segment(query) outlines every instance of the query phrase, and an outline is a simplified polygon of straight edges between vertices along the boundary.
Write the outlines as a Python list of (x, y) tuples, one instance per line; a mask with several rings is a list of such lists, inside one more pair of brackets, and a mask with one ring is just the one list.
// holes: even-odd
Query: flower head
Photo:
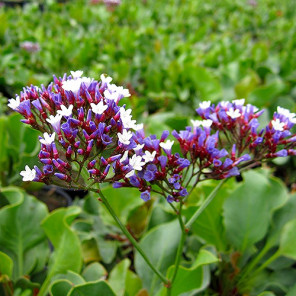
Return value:
[(20, 175), (23, 177), (23, 181), (33, 181), (35, 178), (36, 177), (36, 173), (35, 169), (30, 169), (28, 165), (26, 165), (25, 168), (25, 170), (20, 172)]

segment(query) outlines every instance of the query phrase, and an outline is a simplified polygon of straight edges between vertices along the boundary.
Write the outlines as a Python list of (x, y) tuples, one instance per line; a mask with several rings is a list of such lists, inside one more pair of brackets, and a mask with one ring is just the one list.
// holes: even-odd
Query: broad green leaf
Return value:
[[(103, 194), (105, 195), (113, 209), (123, 223), (126, 224), (129, 215), (131, 211), (144, 203), (144, 202), (140, 197), (139, 191), (132, 188), (125, 188), (115, 189), (109, 186), (102, 189)], [(100, 206), (100, 214), (102, 215), (102, 219), (107, 223), (117, 225), (110, 214), (105, 208), (102, 202), (102, 206)]]
[(105, 282), (103, 281), (99, 281), (97, 282), (87, 283), (73, 287), (67, 295), (68, 296), (88, 296), (93, 295), (116, 296), (116, 294), (112, 291), (111, 287)]
[(118, 296), (123, 296), (125, 292), (125, 286), (127, 274), (128, 269), (130, 265), (130, 261), (127, 259), (125, 259), (122, 261), (113, 268), (109, 276), (109, 277), (108, 281), (113, 290), (116, 294)]
[[(143, 236), (142, 240), (140, 241), (140, 245), (154, 266), (164, 274), (166, 273), (168, 267), (174, 263), (175, 257), (180, 239), (181, 231), (177, 220), (155, 227)], [(137, 251), (135, 257), (135, 266), (136, 270), (143, 282), (143, 286), (148, 289), (151, 295), (157, 291), (161, 285), (160, 281), (141, 256)]]
[(265, 291), (261, 293), (257, 296), (276, 296), (273, 292), (267, 291)]
[(129, 270), (127, 270), (126, 280), (125, 285), (125, 292), (126, 296), (129, 296), (138, 295), (137, 293), (141, 290), (142, 286), (142, 282), (138, 275), (133, 272)]
[(13, 266), (13, 262), (11, 258), (9, 256), (2, 252), (0, 252), (0, 263), (1, 261), (0, 270), (0, 283), (1, 281), (1, 277), (4, 276), (8, 276), (10, 278), (12, 275)]
[(289, 197), (286, 203), (280, 208), (275, 212), (272, 218), (272, 223), (271, 228), (268, 234), (267, 243), (270, 247), (272, 247), (278, 245), (283, 227), (290, 221), (294, 219), (295, 219), (296, 207), (296, 194), (292, 194), (294, 195), (289, 195)]
[(224, 222), (226, 231), (226, 235), (230, 243), (239, 250), (243, 252), (249, 248), (264, 237), (267, 231), (273, 212), (287, 200), (287, 191), (284, 185), (276, 178), (269, 178), (258, 171), (249, 171), (244, 174), (244, 183), (230, 194), (223, 206), (224, 212)]
[[(204, 281), (208, 276), (209, 271), (205, 266), (214, 263), (218, 262), (218, 258), (208, 251), (202, 248), (197, 256), (196, 260), (190, 268), (186, 268), (182, 266), (180, 266), (176, 277), (171, 290), (171, 296), (188, 295), (194, 295), (205, 288)], [(171, 266), (168, 270), (167, 277), (171, 279), (174, 272), (174, 266)], [(166, 288), (162, 288), (160, 295), (165, 295)]]
[(70, 225), (73, 220), (77, 217), (81, 210), (77, 207), (71, 206), (73, 207), (59, 209), (53, 212), (42, 222), (42, 226), (46, 234), (52, 243), (55, 249), (50, 261), (48, 274), (46, 279), (43, 284), (40, 291), (40, 296), (45, 295), (53, 276), (62, 273), (66, 273), (68, 270), (79, 273), (81, 268), (82, 262), (82, 257), (80, 243), (78, 238), (75, 233), (71, 230)]
[(195, 89), (197, 89), (200, 93), (200, 98), (202, 101), (207, 100), (215, 101), (221, 97), (222, 95), (222, 90), (221, 86), (219, 82), (210, 71), (209, 71), (205, 68), (197, 66), (195, 67), (190, 66), (189, 68), (184, 70), (188, 72), (188, 76), (189, 74)]
[(49, 289), (49, 292), (51, 296), (65, 296), (70, 291), (73, 286), (73, 284), (68, 280), (58, 280), (53, 282)]
[(98, 280), (106, 278), (108, 273), (107, 272), (103, 265), (97, 262), (94, 262), (86, 267), (83, 271), (82, 274), (83, 278), (87, 281), (98, 281)]
[(266, 106), (270, 106), (275, 99), (285, 90), (285, 85), (281, 80), (277, 80), (271, 83), (272, 84), (262, 86), (257, 88), (253, 91), (250, 94), (248, 99), (249, 103), (253, 104), (259, 107)]
[(49, 253), (49, 249), (45, 234), (40, 225), (42, 220), (47, 216), (47, 209), (45, 205), (33, 197), (16, 188), (9, 187), (7, 188), (3, 188), (1, 193), (3, 194), (10, 204), (0, 209), (0, 227), (2, 230), (0, 233), (0, 250), (8, 255), (14, 262), (12, 278), (16, 279), (24, 275), (29, 275), (30, 273), (40, 271), (44, 266)]
[[(222, 218), (222, 210), (223, 204), (225, 200), (229, 195), (238, 185), (234, 180), (230, 180), (222, 186), (217, 193), (217, 194), (211, 202), (192, 225), (191, 230), (192, 232), (207, 242), (207, 243), (215, 245), (218, 250), (222, 251), (226, 249), (226, 243), (223, 223)], [(206, 199), (207, 197), (215, 187), (218, 184), (212, 184), (212, 186), (203, 186), (199, 188), (194, 189), (192, 193), (188, 202), (190, 202), (190, 207), (184, 211), (184, 213), (188, 221), (190, 218), (198, 208), (195, 204), (199, 201)], [(196, 201), (193, 203), (194, 199)]]
[(291, 258), (295, 260), (296, 260), (296, 234), (295, 230), (296, 224), (296, 219), (289, 221), (283, 228), (281, 234), (279, 251), (281, 255)]
[(296, 283), (294, 286), (290, 288), (286, 296), (292, 296), (296, 295)]

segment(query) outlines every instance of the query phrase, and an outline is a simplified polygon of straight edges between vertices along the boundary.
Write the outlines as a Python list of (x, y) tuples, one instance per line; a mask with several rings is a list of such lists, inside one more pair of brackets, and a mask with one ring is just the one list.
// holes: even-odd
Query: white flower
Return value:
[(102, 82), (102, 85), (109, 85), (112, 80), (112, 78), (108, 76), (106, 76), (103, 74), (101, 74), (100, 78)]
[(230, 103), (229, 101), (222, 101), (218, 104), (222, 107), (225, 108), (227, 108)]
[(236, 105), (237, 106), (243, 106), (245, 102), (245, 99), (241, 99), (237, 100), (232, 100), (232, 103)]
[(135, 151), (141, 150), (144, 146), (144, 144), (140, 145), (139, 143), (135, 148), (132, 149)]
[(120, 142), (123, 144), (128, 145), (130, 144), (130, 139), (132, 138), (132, 134), (131, 132), (126, 130), (127, 129), (123, 129), (122, 135), (121, 133), (119, 133), (117, 134)]
[(272, 120), (271, 122), (273, 127), (276, 131), (283, 131), (284, 129), (285, 123), (280, 121), (278, 118), (276, 120)]
[(203, 120), (201, 124), (203, 127), (207, 127), (208, 128), (212, 125), (213, 121), (209, 119), (205, 120)]
[(120, 163), (125, 162), (123, 161), (127, 160), (129, 151), (127, 151), (129, 150), (125, 151), (121, 159), (120, 158)]
[(135, 170), (132, 170), (124, 176), (127, 178), (131, 177), (135, 174)]
[(71, 115), (72, 114), (73, 106), (71, 103), (68, 108), (66, 106), (62, 105), (60, 106), (61, 108), (61, 110), (59, 110), (56, 112), (62, 116), (67, 116), (67, 117)]
[(105, 106), (103, 101), (100, 101), (97, 105), (93, 103), (91, 103), (91, 107), (93, 112), (96, 114), (103, 114), (103, 113), (108, 107), (106, 104)]
[(174, 144), (174, 141), (167, 140), (166, 142), (162, 142), (159, 144), (160, 146), (161, 147), (165, 150), (169, 150), (171, 149), (173, 144)]
[(90, 84), (94, 80), (88, 77), (82, 77), (80, 78), (67, 80), (62, 82), (62, 88), (67, 91), (71, 91), (74, 93), (72, 94), (77, 94), (78, 90), (79, 90), (82, 83), (84, 83), (86, 86), (87, 88)]
[(248, 105), (242, 107), (242, 112), (245, 113), (256, 113), (259, 109), (257, 107), (250, 104), (246, 104)]
[(135, 124), (132, 128), (136, 131), (143, 129), (144, 126), (142, 122), (141, 124)]
[(199, 104), (200, 108), (202, 109), (206, 109), (210, 107), (211, 105), (211, 101), (204, 101), (200, 103)]
[(112, 101), (117, 101), (118, 97), (118, 93), (114, 92), (115, 93), (110, 93), (109, 90), (105, 90), (104, 93), (105, 98)]
[(142, 156), (145, 162), (145, 163), (152, 162), (154, 160), (156, 153), (156, 151), (153, 151), (151, 154), (149, 151), (145, 151), (145, 155)]
[(56, 132), (59, 132), (60, 130), (60, 123), (62, 116), (63, 115), (57, 114), (56, 116), (50, 115), (50, 117), (46, 119), (47, 122), (51, 124)]
[(23, 178), (23, 181), (32, 181), (34, 180), (36, 176), (36, 172), (35, 169), (33, 169), (31, 170), (27, 164), (25, 167), (25, 171), (21, 171), (20, 174)]
[(202, 121), (200, 120), (191, 120), (191, 122), (193, 126), (194, 127), (198, 127), (202, 125)]
[(8, 107), (9, 107), (14, 110), (20, 105), (20, 97), (18, 96), (17, 95), (16, 99), (11, 99), (7, 100), (9, 101)]
[(138, 156), (134, 154), (130, 160), (129, 158), (129, 163), (131, 167), (135, 170), (141, 171), (142, 170), (142, 166), (146, 165), (144, 164), (146, 163), (142, 161), (142, 157), (140, 156)]
[(226, 113), (227, 115), (234, 119), (240, 117), (241, 115), (240, 111), (237, 109), (234, 110), (234, 108), (230, 108)]
[(77, 71), (70, 71), (71, 75), (72, 75), (73, 79), (80, 78), (82, 76), (83, 72), (84, 71), (79, 70)]
[(39, 139), (40, 143), (46, 145), (50, 145), (53, 141), (54, 143), (55, 137), (55, 131), (51, 136), (47, 133), (45, 133), (43, 134), (44, 138), (45, 139), (41, 139), (43, 138)]
[(295, 119), (296, 114), (295, 113), (291, 113), (288, 109), (283, 108), (279, 106), (277, 108), (277, 113), (281, 115), (283, 115), (288, 118), (291, 122), (295, 124), (296, 122), (296, 117)]

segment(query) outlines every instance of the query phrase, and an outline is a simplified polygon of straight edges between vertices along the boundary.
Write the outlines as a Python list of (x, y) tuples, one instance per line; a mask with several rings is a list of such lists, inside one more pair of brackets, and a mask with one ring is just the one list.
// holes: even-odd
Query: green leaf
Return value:
[(2, 252), (0, 252), (0, 263), (1, 261), (0, 270), (0, 282), (3, 275), (8, 276), (10, 278), (12, 275), (13, 266), (13, 262), (11, 258), (9, 256)]
[[(131, 211), (144, 203), (144, 202), (140, 197), (139, 191), (129, 188), (124, 188), (116, 189), (109, 186), (102, 189), (103, 193), (107, 198), (109, 202), (116, 214), (125, 225)], [(100, 214), (102, 215), (102, 219), (107, 223), (117, 225), (110, 214), (105, 208), (106, 207), (100, 206)]]
[(281, 94), (285, 89), (285, 84), (280, 80), (275, 80), (275, 81), (269, 84), (270, 85), (265, 85), (257, 88), (249, 94), (248, 102), (255, 105), (259, 107), (266, 106), (270, 106), (280, 93)]
[(42, 222), (42, 226), (46, 234), (52, 243), (55, 249), (50, 262), (49, 269), (47, 277), (42, 286), (39, 292), (40, 296), (45, 295), (53, 276), (60, 273), (65, 273), (69, 270), (79, 273), (81, 268), (82, 262), (82, 257), (79, 239), (69, 226), (75, 217), (77, 217), (80, 212), (80, 208), (72, 206), (73, 207), (59, 209), (53, 212)]
[(49, 292), (51, 296), (63, 296), (67, 295), (67, 294), (71, 289), (73, 287), (72, 283), (68, 280), (56, 280), (58, 281), (54, 281), (50, 287)]
[(261, 293), (257, 296), (276, 296), (273, 292), (267, 291), (265, 291)]
[[(206, 288), (205, 282), (209, 283), (209, 271), (207, 268), (203, 268), (207, 265), (218, 262), (218, 258), (216, 257), (210, 252), (204, 249), (201, 249), (192, 267), (188, 268), (180, 266), (176, 277), (171, 290), (171, 296), (187, 295), (188, 292), (191, 296), (201, 291)], [(171, 279), (174, 271), (174, 266), (171, 266), (168, 270), (167, 277)], [(160, 294), (165, 296), (165, 288), (163, 288)]]
[(3, 194), (9, 203), (9, 204), (0, 209), (0, 227), (2, 230), (0, 233), (0, 250), (8, 255), (14, 262), (12, 278), (16, 279), (24, 275), (28, 275), (34, 272), (40, 271), (44, 266), (49, 253), (49, 249), (45, 234), (40, 225), (41, 221), (47, 216), (47, 209), (45, 205), (33, 197), (16, 188), (8, 187), (1, 190), (2, 196)]
[(116, 296), (116, 294), (112, 291), (111, 287), (105, 282), (103, 281), (99, 281), (97, 282), (89, 283), (85, 283), (85, 284), (73, 287), (70, 291), (67, 296), (88, 296), (93, 295)]
[(190, 66), (187, 67), (189, 68), (185, 69), (186, 73), (188, 71), (188, 75), (189, 75), (195, 89), (197, 89), (200, 93), (200, 98), (202, 101), (207, 100), (215, 101), (220, 98), (222, 97), (222, 89), (220, 84), (218, 80), (214, 77), (212, 73), (205, 68), (197, 66), (196, 67)]
[(279, 250), (280, 254), (289, 258), (296, 260), (296, 247), (295, 249), (296, 243), (296, 234), (295, 230), (296, 224), (296, 219), (293, 220), (289, 222), (283, 227), (280, 240), (280, 246)]
[[(219, 190), (217, 194), (213, 200), (201, 214), (197, 219), (192, 225), (191, 228), (192, 232), (198, 236), (203, 239), (208, 243), (214, 245), (221, 251), (225, 250), (227, 244), (225, 238), (224, 228), (222, 218), (222, 210), (223, 204), (225, 200), (233, 190), (237, 187), (237, 183), (233, 180), (229, 180), (229, 182), (225, 183)], [(194, 190), (190, 196), (191, 205), (195, 199), (196, 200), (195, 204), (203, 198), (205, 199), (217, 185), (212, 186), (203, 186)], [(188, 221), (190, 218), (198, 208), (197, 206), (191, 206), (183, 212), (184, 213)]]
[(122, 261), (113, 268), (110, 274), (109, 279), (108, 281), (113, 290), (116, 294), (118, 296), (123, 296), (125, 292), (125, 286), (127, 274), (128, 269), (130, 265), (130, 261), (127, 259), (125, 259)]
[(137, 275), (133, 272), (129, 270), (127, 270), (127, 272), (125, 286), (126, 287), (125, 292), (126, 296), (129, 296), (138, 295), (137, 293), (141, 290), (142, 286), (142, 282), (138, 275)]
[(108, 273), (107, 272), (103, 265), (97, 262), (95, 262), (89, 265), (83, 270), (82, 275), (86, 281), (95, 281), (106, 278)]
[(268, 234), (267, 243), (265, 244), (268, 244), (270, 248), (279, 244), (280, 238), (282, 231), (283, 228), (287, 223), (295, 218), (296, 206), (296, 194), (292, 194), (294, 195), (289, 195), (289, 197), (286, 203), (280, 208), (275, 212), (272, 218), (272, 225), (270, 230)]
[(287, 200), (287, 191), (284, 185), (276, 178), (268, 178), (258, 171), (248, 171), (243, 176), (245, 181), (242, 185), (232, 192), (224, 204), (224, 222), (226, 231), (226, 235), (230, 243), (238, 249), (243, 252), (249, 248), (264, 237), (267, 231), (273, 212)]
[[(180, 240), (181, 232), (178, 221), (176, 220), (169, 223), (163, 224), (157, 227), (154, 227), (152, 230), (145, 234), (140, 243), (142, 248), (154, 266), (164, 274), (166, 273), (168, 267), (174, 263), (178, 245)], [(141, 256), (137, 251), (135, 257), (135, 266), (136, 270), (143, 282), (143, 286), (148, 289), (151, 295), (157, 291), (161, 285), (160, 281)]]

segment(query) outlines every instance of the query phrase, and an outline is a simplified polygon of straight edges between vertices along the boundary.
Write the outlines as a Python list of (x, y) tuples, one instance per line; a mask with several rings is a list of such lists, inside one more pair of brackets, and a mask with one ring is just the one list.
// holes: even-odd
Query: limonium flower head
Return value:
[[(105, 75), (101, 76), (102, 80), (97, 82), (94, 78), (84, 77), (82, 71), (72, 71), (70, 76), (65, 75), (61, 78), (54, 77), (54, 81), (46, 87), (42, 85), (40, 88), (35, 86), (26, 87), (16, 99), (11, 99), (8, 105), (26, 118), (21, 121), (41, 131), (43, 136), (39, 137), (41, 148), (38, 157), (43, 166), (40, 170), (37, 166), (32, 170), (26, 166), (26, 170), (21, 172), (25, 181), (36, 181), (59, 184), (65, 186), (77, 188), (83, 188), (91, 182), (113, 182), (113, 177), (117, 180), (125, 178), (128, 173), (140, 170), (152, 159), (152, 155), (145, 153), (145, 158), (136, 155), (134, 148), (137, 147), (135, 130), (142, 126), (132, 119), (131, 110), (126, 110), (124, 106), (118, 106), (119, 101), (125, 96), (130, 96), (129, 92), (122, 87), (118, 87), (114, 84), (110, 84), (112, 78)], [(89, 176), (88, 180), (81, 180), (81, 170), (88, 172)], [(104, 93), (115, 94), (117, 99), (111, 99)]]
[[(119, 105), (122, 98), (131, 96), (128, 90), (111, 83), (112, 77), (100, 75), (100, 81), (84, 76), (82, 71), (71, 71), (71, 75), (58, 78), (54, 76), (54, 80), (46, 87), (27, 86), (15, 99), (9, 100), (8, 106), (23, 115), (23, 122), (40, 131), (44, 135), (39, 137), (41, 147), (38, 157), (42, 167), (30, 169), (27, 165), (21, 173), (24, 181), (36, 181), (79, 189), (86, 189), (103, 182), (111, 183), (115, 188), (132, 187), (139, 189), (142, 200), (147, 201), (151, 199), (151, 193), (155, 192), (165, 197), (168, 203), (186, 200), (188, 193), (188, 187), (193, 187), (201, 181), (211, 179), (222, 179), (239, 175), (242, 168), (251, 166), (270, 158), (295, 155), (296, 135), (291, 132), (296, 122), (296, 115), (286, 109), (279, 107), (266, 127), (260, 129), (258, 119), (264, 111), (250, 104), (245, 104), (245, 100), (222, 101), (216, 105), (208, 101), (201, 102), (197, 112), (200, 118), (191, 120), (192, 126), (187, 126), (184, 130), (171, 132), (176, 141), (168, 138), (170, 133), (164, 130), (160, 138), (153, 135), (146, 136), (142, 124), (138, 124), (132, 117), (132, 110)], [(180, 153), (173, 153), (175, 144), (178, 144)]]

